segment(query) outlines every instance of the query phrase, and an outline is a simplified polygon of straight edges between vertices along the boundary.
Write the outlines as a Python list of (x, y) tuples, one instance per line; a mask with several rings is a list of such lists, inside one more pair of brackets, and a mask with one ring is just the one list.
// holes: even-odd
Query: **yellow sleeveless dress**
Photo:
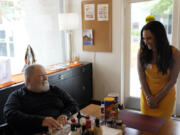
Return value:
[[(165, 98), (161, 100), (157, 108), (155, 108), (151, 109), (147, 104), (145, 96), (142, 90), (141, 94), (141, 110), (142, 114), (159, 117), (169, 119), (172, 115), (174, 108), (176, 96), (175, 89), (175, 87), (173, 86), (166, 97), (163, 97)], [(157, 68), (156, 64), (149, 64), (145, 70), (146, 78), (146, 80), (151, 91), (152, 95), (156, 95), (158, 92), (164, 88), (168, 81), (170, 74), (170, 72), (172, 71), (168, 70), (168, 73), (164, 75), (160, 72), (158, 72), (158, 68)], [(176, 51), (176, 48), (172, 47), (173, 53)]]

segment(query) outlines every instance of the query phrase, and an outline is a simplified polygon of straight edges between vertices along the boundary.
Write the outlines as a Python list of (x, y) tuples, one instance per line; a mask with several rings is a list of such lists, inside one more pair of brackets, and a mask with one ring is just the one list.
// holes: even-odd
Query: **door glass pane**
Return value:
[(9, 45), (10, 52), (10, 56), (13, 57), (14, 57), (14, 45), (15, 44), (11, 43)]
[(131, 63), (130, 64), (130, 96), (135, 97), (140, 97), (141, 90), (140, 89), (141, 86), (140, 85), (139, 79), (137, 71), (137, 55), (140, 45), (140, 32), (142, 28), (146, 23), (145, 20), (148, 15), (152, 15), (156, 17), (154, 18), (159, 21), (164, 25), (167, 32), (168, 38), (171, 44), (172, 40), (172, 14), (173, 0), (153, 0), (151, 1), (146, 2), (132, 3), (131, 6), (131, 45), (130, 49), (131, 53), (130, 58)]
[(7, 56), (7, 44), (5, 42), (1, 42), (0, 45), (0, 56)]

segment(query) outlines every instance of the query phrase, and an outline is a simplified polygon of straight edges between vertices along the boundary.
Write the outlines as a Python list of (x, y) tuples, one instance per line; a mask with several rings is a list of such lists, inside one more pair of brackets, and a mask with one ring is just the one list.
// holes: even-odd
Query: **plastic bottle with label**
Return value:
[(71, 130), (68, 135), (77, 135), (76, 129), (75, 120), (73, 117), (71, 120)]
[(106, 97), (104, 98), (105, 112), (105, 121), (109, 119), (111, 116), (111, 111), (113, 111), (115, 98), (111, 97)]
[(94, 135), (102, 135), (102, 129), (98, 118), (96, 118), (95, 121), (95, 125), (93, 129)]

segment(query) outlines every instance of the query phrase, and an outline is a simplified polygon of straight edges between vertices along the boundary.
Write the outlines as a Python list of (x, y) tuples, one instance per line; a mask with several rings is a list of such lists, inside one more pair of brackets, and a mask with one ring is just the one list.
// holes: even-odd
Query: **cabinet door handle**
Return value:
[(82, 68), (82, 69), (83, 74), (86, 70), (86, 68)]
[(59, 78), (57, 78), (63, 80), (64, 79), (64, 75), (59, 75)]

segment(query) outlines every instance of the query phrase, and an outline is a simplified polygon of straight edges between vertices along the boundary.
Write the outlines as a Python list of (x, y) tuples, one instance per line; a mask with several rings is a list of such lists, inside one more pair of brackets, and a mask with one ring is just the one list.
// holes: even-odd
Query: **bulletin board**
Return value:
[(112, 0), (84, 0), (81, 5), (82, 15), (82, 33), (83, 45), (83, 49), (84, 51), (103, 52), (112, 52)]

